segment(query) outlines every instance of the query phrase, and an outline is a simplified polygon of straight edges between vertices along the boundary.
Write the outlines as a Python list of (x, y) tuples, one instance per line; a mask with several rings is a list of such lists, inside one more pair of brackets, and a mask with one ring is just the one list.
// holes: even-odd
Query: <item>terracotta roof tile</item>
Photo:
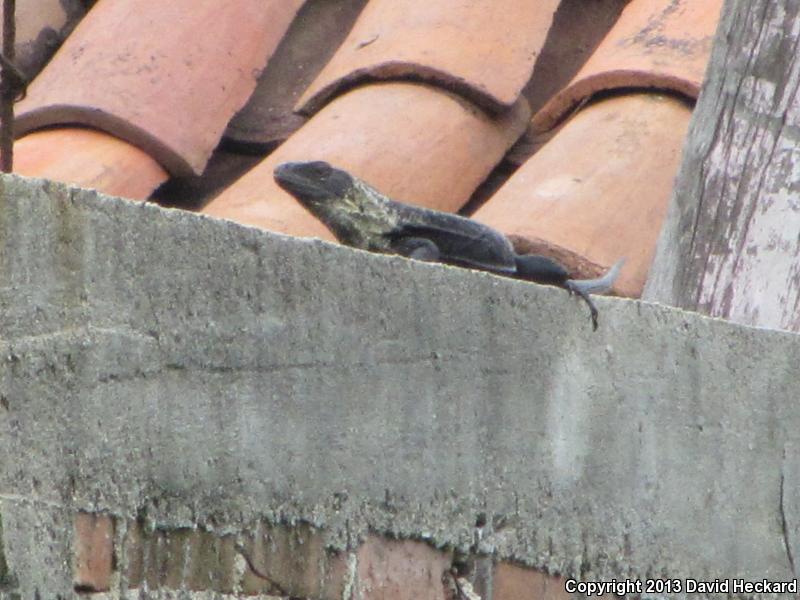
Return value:
[(502, 118), (494, 119), (459, 97), (426, 85), (400, 82), (370, 84), (353, 90), (330, 103), (264, 161), (210, 203), (204, 211), (208, 214), (291, 234), (332, 238), (327, 229), (273, 182), (273, 168), (286, 160), (326, 160), (366, 180), (398, 200), (457, 212), (526, 126), (529, 113), (524, 99)]
[(554, 95), (565, 88), (592, 55), (597, 47), (618, 19), (628, 0), (561, 0), (559, 4), (540, 54), (537, 59), (533, 73), (523, 92), (535, 113)]
[(670, 97), (639, 93), (610, 98), (593, 104), (578, 112), (558, 133), (515, 173), (499, 191), (474, 214), (474, 218), (513, 236), (517, 251), (546, 254), (557, 259), (574, 272), (586, 277), (594, 276), (624, 255), (628, 259), (615, 289), (625, 296), (640, 296), (653, 255), (656, 241), (668, 204), (691, 111), (684, 101)]
[(154, 189), (169, 178), (167, 172), (146, 152), (124, 141), (103, 132), (82, 128), (56, 128), (31, 133), (15, 143), (14, 171), (22, 175), (40, 177), (70, 183), (87, 188), (93, 188), (108, 194), (135, 199), (147, 199)]
[(723, 0), (635, 0), (629, 3), (616, 24), (591, 57), (568, 86), (552, 98), (534, 117), (534, 127), (538, 130), (550, 129), (572, 108), (594, 93), (617, 88), (656, 88), (675, 91), (696, 99), (703, 79)]
[(90, 11), (45, 69), (31, 84), (27, 98), (18, 105), (17, 129), (20, 134), (42, 126), (75, 123), (96, 127), (145, 149), (172, 173), (201, 172), (232, 115), (245, 103), (255, 86), (257, 72), (262, 69), (291, 22), (303, 0), (244, 0), (222, 3), (211, 0), (174, 0), (166, 4), (160, 0), (102, 0)]
[(630, 92), (660, 82), (668, 89), (676, 88), (668, 81), (700, 84), (719, 12), (719, 2), (694, 3), (690, 0), (633, 0), (597, 50), (567, 89), (546, 105), (534, 119), (536, 127), (552, 126), (573, 103), (581, 101), (600, 89), (625, 85), (625, 89), (581, 109), (476, 212), (474, 217), (515, 237), (517, 251), (546, 253), (581, 275), (593, 275), (623, 255), (629, 258), (615, 289), (628, 296), (641, 295), (671, 193), (691, 110), (687, 102), (679, 97)]
[(470, 2), (458, 0), (439, 0), (435, 2), (421, 2), (417, 0), (370, 0), (349, 35), (333, 58), (299, 101), (298, 109), (305, 114), (312, 114), (343, 87), (370, 80), (410, 77), (434, 83), (455, 91), (491, 112), (502, 112), (515, 103), (529, 78), (550, 26), (559, 0), (532, 1), (526, 0), (481, 0)]
[(229, 147), (251, 152), (270, 150), (290, 135), (305, 122), (306, 118), (294, 112), (293, 107), (301, 95), (329, 60), (344, 39), (367, 0), (308, 0), (301, 9), (260, 77), (256, 88), (246, 105), (232, 119), (224, 135)]

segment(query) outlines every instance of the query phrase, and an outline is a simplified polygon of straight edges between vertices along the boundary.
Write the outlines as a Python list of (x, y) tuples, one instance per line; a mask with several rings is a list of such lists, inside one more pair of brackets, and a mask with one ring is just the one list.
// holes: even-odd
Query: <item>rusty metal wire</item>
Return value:
[(3, 29), (2, 56), (0, 60), (0, 66), (2, 70), (0, 81), (0, 167), (3, 172), (11, 172), (13, 168), (13, 149), (14, 133), (13, 129), (14, 113), (14, 103), (24, 92), (24, 78), (14, 66), (16, 29), (15, 18), (15, 0), (3, 0)]

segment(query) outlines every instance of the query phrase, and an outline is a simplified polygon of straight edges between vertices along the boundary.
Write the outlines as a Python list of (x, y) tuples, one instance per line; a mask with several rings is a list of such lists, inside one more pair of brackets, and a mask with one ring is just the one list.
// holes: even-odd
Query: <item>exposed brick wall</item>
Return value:
[(122, 561), (127, 587), (138, 588), (145, 585), (150, 589), (187, 589), (193, 591), (211, 590), (224, 593), (235, 593), (237, 586), (235, 536), (218, 536), (205, 530), (184, 528), (179, 529), (146, 531), (136, 522), (129, 522), (124, 540)]
[(244, 598), (256, 595), (327, 600), (469, 600), (564, 600), (570, 597), (564, 590), (563, 580), (540, 572), (506, 563), (493, 564), (489, 558), (480, 559), (487, 567), (474, 573), (474, 588), (463, 578), (456, 583), (452, 555), (418, 541), (392, 539), (373, 534), (352, 552), (336, 552), (326, 547), (322, 532), (305, 523), (287, 526), (262, 523), (239, 535), (220, 535), (197, 528), (151, 529), (134, 520), (118, 522), (110, 515), (80, 513), (74, 518), (74, 590), (85, 595), (107, 591), (115, 585), (130, 589), (138, 588), (220, 592)]
[(536, 570), (525, 568), (507, 563), (499, 563), (494, 566), (492, 581), (492, 600), (570, 600), (573, 596), (565, 591), (565, 580), (560, 577), (551, 576)]
[(103, 514), (93, 514), (81, 512), (76, 515), (74, 522), (74, 587), (77, 592), (100, 592), (109, 590), (114, 563), (113, 555), (114, 521), (110, 516)]
[(274, 527), (263, 525), (246, 535), (241, 550), (248, 562), (246, 586), (243, 591), (289, 594), (304, 598), (341, 598), (348, 576), (347, 555), (327, 552), (321, 532), (306, 524), (299, 524), (293, 527)]

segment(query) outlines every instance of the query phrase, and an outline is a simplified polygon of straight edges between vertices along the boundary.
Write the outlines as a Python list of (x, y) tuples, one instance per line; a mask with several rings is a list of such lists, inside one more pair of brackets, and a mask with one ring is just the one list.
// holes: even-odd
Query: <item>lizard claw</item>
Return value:
[(609, 290), (617, 278), (626, 259), (622, 258), (615, 263), (608, 271), (605, 275), (599, 278), (590, 280), (579, 280), (569, 279), (564, 282), (564, 287), (568, 290), (571, 295), (575, 294), (582, 298), (587, 304), (589, 308), (594, 332), (598, 329), (598, 311), (590, 296), (591, 293), (601, 293)]
[(598, 317), (599, 313), (589, 293), (578, 286), (574, 285), (575, 280), (566, 280), (565, 286), (570, 295), (576, 295), (585, 301), (590, 311), (590, 315), (594, 332), (598, 330)]

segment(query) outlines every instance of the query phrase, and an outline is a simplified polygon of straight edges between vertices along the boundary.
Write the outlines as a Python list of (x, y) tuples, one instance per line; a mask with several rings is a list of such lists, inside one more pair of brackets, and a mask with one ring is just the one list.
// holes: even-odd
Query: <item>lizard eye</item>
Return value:
[(323, 175), (322, 181), (327, 189), (332, 193), (340, 197), (344, 197), (352, 187), (353, 181), (350, 175), (341, 170), (329, 167), (329, 171)]

